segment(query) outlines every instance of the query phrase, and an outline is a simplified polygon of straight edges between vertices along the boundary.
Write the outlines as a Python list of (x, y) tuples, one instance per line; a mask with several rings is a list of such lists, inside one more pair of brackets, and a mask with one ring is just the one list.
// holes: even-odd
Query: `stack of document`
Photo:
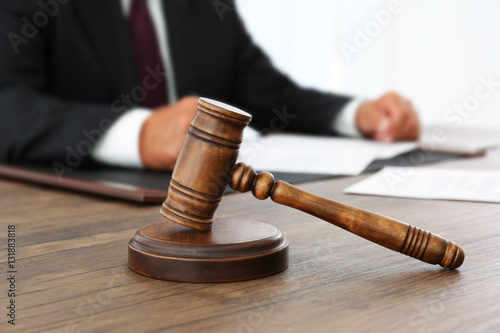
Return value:
[(486, 150), (498, 146), (498, 141), (489, 139), (466, 139), (458, 137), (448, 137), (444, 140), (434, 140), (430, 137), (422, 136), (420, 142), (399, 142), (387, 144), (371, 140), (335, 137), (329, 136), (318, 136), (294, 134), (272, 134), (264, 136), (248, 126), (244, 133), (244, 138), (239, 155), (239, 161), (247, 164), (259, 171), (264, 171), (333, 175), (357, 175), (363, 172), (374, 160), (383, 159), (390, 159), (418, 148), (431, 152), (438, 152), (463, 155), (482, 155)]
[(405, 142), (386, 144), (370, 140), (291, 134), (275, 134), (263, 136), (249, 127), (245, 132), (243, 143), (240, 149), (238, 162), (242, 162), (252, 166), (255, 170), (278, 171), (282, 172), (339, 175), (359, 175), (372, 162), (377, 159), (387, 159), (413, 150), (418, 147), (418, 142)]
[(413, 168), (387, 167), (376, 174), (345, 189), (345, 193), (372, 195), (426, 199), (441, 199), (471, 201), (491, 202), (500, 203), (500, 171), (490, 170), (468, 170), (425, 168)]

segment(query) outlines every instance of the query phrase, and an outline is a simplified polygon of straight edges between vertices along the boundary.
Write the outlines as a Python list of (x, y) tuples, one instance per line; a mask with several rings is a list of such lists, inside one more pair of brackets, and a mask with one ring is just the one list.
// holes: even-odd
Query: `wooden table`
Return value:
[[(132, 272), (127, 266), (127, 242), (139, 227), (162, 219), (157, 205), (147, 206), (0, 179), (0, 243), (2, 254), (0, 284), (1, 332), (309, 332), (498, 332), (500, 327), (500, 204), (422, 200), (351, 195), (342, 194), (343, 189), (368, 175), (301, 184), (302, 188), (334, 200), (396, 218), (436, 233), (462, 246), (467, 254), (461, 269), (451, 271), (429, 265), (380, 247), (317, 219), (268, 201), (259, 201), (246, 194), (233, 194), (225, 197), (217, 216), (252, 219), (269, 223), (278, 227), (290, 241), (290, 267), (281, 274), (258, 280), (226, 284), (186, 284), (150, 279)], [(16, 326), (8, 325), (7, 308), (9, 304), (6, 242), (8, 225), (15, 225), (16, 243)], [(496, 150), (484, 157), (446, 162), (437, 166), (494, 169), (500, 165), (500, 151)]]

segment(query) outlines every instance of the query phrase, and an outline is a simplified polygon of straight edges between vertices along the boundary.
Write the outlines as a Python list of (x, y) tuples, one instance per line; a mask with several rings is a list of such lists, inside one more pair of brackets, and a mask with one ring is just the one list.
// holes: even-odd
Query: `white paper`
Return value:
[(311, 173), (335, 175), (359, 175), (373, 160), (381, 158), (390, 158), (417, 148), (417, 143), (409, 142), (386, 144), (369, 140), (292, 134), (276, 134), (261, 136), (252, 129), (244, 132), (244, 140), (240, 150), (238, 161), (248, 164), (258, 170), (304, 173)]
[(451, 169), (387, 167), (374, 175), (345, 189), (345, 193), (413, 198), (426, 199), (441, 199), (470, 201), (491, 202), (500, 203), (500, 171), (488, 170), (461, 170)]
[(374, 141), (369, 141), (375, 145), (374, 149), (378, 149), (379, 153), (377, 155), (377, 159), (389, 159), (418, 148), (418, 142), (399, 142), (387, 144)]

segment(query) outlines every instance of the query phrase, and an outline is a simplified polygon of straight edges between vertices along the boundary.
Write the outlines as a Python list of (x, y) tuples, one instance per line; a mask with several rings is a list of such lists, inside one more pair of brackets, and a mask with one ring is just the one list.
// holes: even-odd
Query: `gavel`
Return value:
[[(397, 220), (340, 203), (309, 193), (283, 181), (276, 181), (271, 173), (267, 172), (256, 173), (251, 167), (241, 163), (236, 163), (245, 128), (251, 120), (251, 115), (235, 107), (207, 98), (200, 98), (197, 113), (186, 136), (173, 172), (167, 197), (161, 208), (161, 212), (170, 222), (161, 222), (140, 229), (129, 244), (129, 264), (131, 268), (143, 274), (161, 278), (202, 282), (205, 281), (203, 273), (194, 278), (173, 277), (165, 275), (165, 270), (150, 269), (137, 261), (148, 260), (148, 255), (171, 257), (183, 251), (177, 245), (181, 243), (187, 246), (187, 253), (179, 256), (191, 262), (198, 260), (198, 255), (209, 261), (214, 258), (224, 256), (220, 252), (201, 254), (202, 247), (190, 246), (196, 243), (205, 246), (219, 236), (215, 234), (219, 220), (213, 218), (228, 184), (232, 189), (242, 192), (251, 191), (254, 197), (261, 200), (269, 198), (274, 202), (294, 208), (314, 216), (382, 246), (430, 264), (438, 264), (444, 268), (453, 269), (459, 267), (464, 261), (464, 251), (454, 243), (450, 242), (439, 236)], [(278, 249), (288, 248), (288, 243), (275, 228), (267, 232), (274, 237)], [(223, 230), (224, 235), (231, 235), (229, 228), (253, 228), (249, 223), (229, 223), (230, 226)], [(217, 248), (225, 248), (235, 240), (228, 236), (231, 241), (223, 241)], [(250, 241), (244, 251), (251, 252), (252, 248)], [(169, 262), (167, 271), (172, 271), (176, 268)], [(232, 249), (231, 255), (242, 257), (242, 253), (235, 253)], [(171, 222), (191, 229), (180, 229)], [(204, 266), (205, 271), (213, 271), (213, 267)], [(165, 261), (155, 262), (156, 266), (165, 264)], [(142, 253), (141, 259), (136, 257), (137, 251)], [(151, 238), (156, 240), (154, 245), (149, 244)], [(288, 259), (288, 251), (281, 260)], [(204, 239), (200, 243), (196, 238)], [(269, 253), (278, 253), (271, 249)], [(194, 253), (196, 260), (190, 257)], [(173, 233), (178, 238), (172, 239)]]

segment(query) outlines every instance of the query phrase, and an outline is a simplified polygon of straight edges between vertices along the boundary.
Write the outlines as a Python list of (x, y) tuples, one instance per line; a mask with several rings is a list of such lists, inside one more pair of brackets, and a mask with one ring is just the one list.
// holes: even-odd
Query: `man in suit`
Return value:
[(362, 135), (383, 141), (415, 139), (419, 136), (418, 117), (410, 102), (395, 93), (389, 93), (374, 101), (358, 101), (345, 96), (323, 93), (299, 87), (287, 77), (276, 70), (261, 49), (255, 45), (245, 29), (232, 3), (218, 0), (0, 0), (0, 161), (49, 163), (61, 174), (75, 167), (95, 162), (132, 167), (144, 166), (155, 169), (172, 169), (190, 123), (196, 111), (196, 95), (220, 100), (239, 107), (253, 115), (252, 125), (259, 129), (274, 127), (280, 130), (325, 134)]

